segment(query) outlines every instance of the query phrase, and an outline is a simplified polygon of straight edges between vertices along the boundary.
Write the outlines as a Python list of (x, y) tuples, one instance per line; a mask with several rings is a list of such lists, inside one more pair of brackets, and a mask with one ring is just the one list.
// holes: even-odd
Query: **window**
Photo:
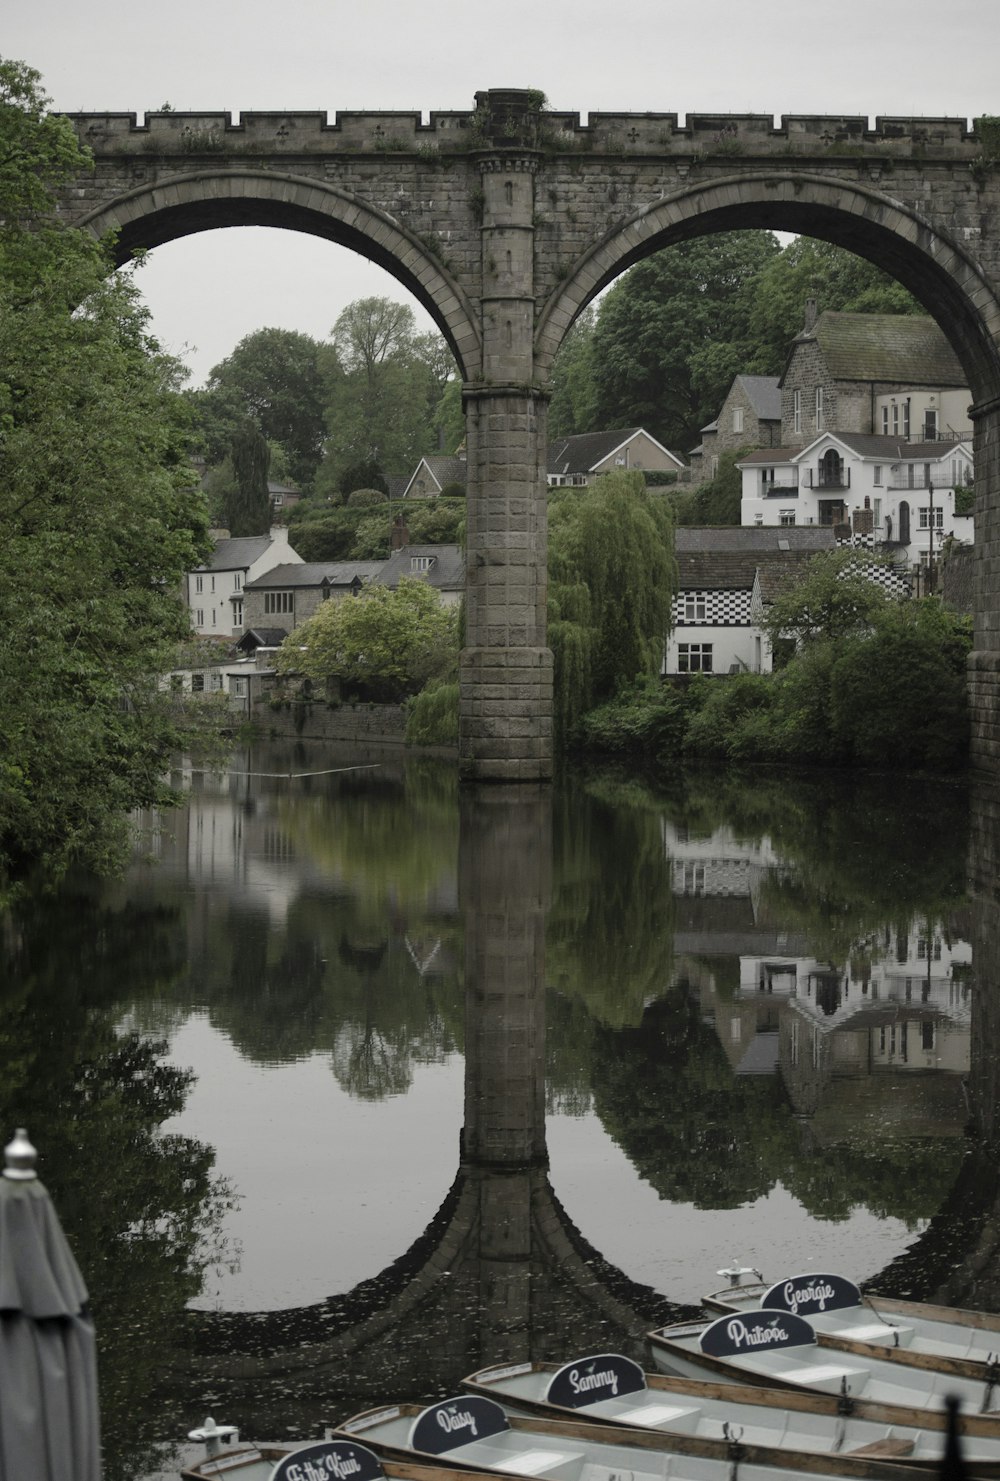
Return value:
[(882, 486), (883, 480), (883, 470), (882, 465), (875, 465), (873, 472), (873, 482), (876, 487)]
[(796, 511), (793, 509), (784, 509), (779, 512), (779, 523), (781, 526), (790, 527), (794, 526), (796, 522)]
[(265, 614), (290, 613), (294, 612), (294, 592), (287, 590), (280, 591), (264, 592), (264, 608)]
[(712, 644), (679, 643), (678, 648), (678, 668), (680, 673), (695, 672), (712, 672)]
[(891, 408), (892, 436), (899, 436), (899, 406), (893, 401)]
[(798, 388), (793, 391), (793, 425), (795, 433), (801, 433), (802, 426), (801, 409), (801, 392)]
[(685, 596), (684, 603), (684, 615), (685, 621), (704, 621), (706, 617), (706, 597), (702, 594), (690, 594)]
[(205, 682), (204, 675), (199, 673), (193, 673), (191, 679), (191, 688), (192, 692), (203, 692), (205, 687)]
[(904, 438), (909, 438), (910, 434), (910, 402), (908, 397), (904, 402), (902, 408), (902, 429)]
[(937, 439), (938, 433), (938, 413), (936, 409), (926, 409), (924, 413), (924, 421), (923, 434), (924, 440), (933, 441)]
[(817, 431), (823, 430), (824, 426), (824, 387), (818, 386), (815, 391), (815, 426)]
[(882, 435), (887, 436), (889, 433), (889, 411), (887, 406), (882, 406), (881, 411), (881, 427)]
[(738, 406), (733, 408), (733, 414), (732, 429), (734, 433), (739, 434), (744, 431), (744, 408)]
[(236, 572), (234, 575), (234, 590), (239, 592), (242, 588), (243, 582), (243, 572)]
[(243, 676), (230, 676), (230, 692), (233, 697), (242, 698), (246, 698), (248, 682), (247, 678)]
[[(918, 527), (922, 530), (930, 529), (930, 519), (931, 511), (929, 507), (920, 507), (918, 511)], [(944, 521), (944, 512), (942, 507), (935, 505), (933, 512), (935, 529), (942, 529)]]
[(195, 582), (195, 594), (201, 594), (203, 590), (203, 577), (199, 575), (194, 578)]
[(762, 512), (756, 512), (755, 515), (755, 526), (763, 526), (763, 516)]
[(204, 609), (196, 609), (195, 614), (195, 622), (198, 627), (204, 626)]
[(685, 895), (703, 895), (705, 888), (705, 866), (701, 864), (685, 863), (683, 871), (683, 891)]
[(874, 523), (877, 530), (881, 526), (882, 516), (882, 501), (879, 497), (873, 500)]
[(435, 558), (431, 556), (410, 557), (410, 568), (411, 572), (419, 573), (428, 571), (434, 563)]
[(209, 684), (210, 692), (219, 692), (223, 690), (224, 686), (224, 677), (222, 673), (218, 672), (213, 672), (210, 676), (210, 682)]
[(243, 623), (243, 601), (235, 601), (233, 604), (233, 621), (234, 627), (242, 627)]

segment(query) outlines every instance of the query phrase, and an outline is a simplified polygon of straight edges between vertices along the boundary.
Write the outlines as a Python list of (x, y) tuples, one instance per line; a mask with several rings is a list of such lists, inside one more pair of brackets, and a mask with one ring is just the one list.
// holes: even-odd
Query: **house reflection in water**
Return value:
[(795, 1112), (811, 1121), (811, 1134), (819, 1143), (861, 1133), (878, 1137), (962, 1134), (970, 1118), (966, 1094), (971, 1052), (972, 948), (956, 922), (885, 924), (854, 942), (841, 960), (823, 959), (816, 929), (784, 929), (773, 885), (790, 872), (767, 838), (745, 841), (723, 827), (707, 837), (690, 838), (684, 830), (665, 823), (664, 843), (672, 862), (676, 916), (675, 955), (678, 975), (698, 994), (704, 1020), (713, 1022), (728, 1061), (737, 1075), (780, 1075)]

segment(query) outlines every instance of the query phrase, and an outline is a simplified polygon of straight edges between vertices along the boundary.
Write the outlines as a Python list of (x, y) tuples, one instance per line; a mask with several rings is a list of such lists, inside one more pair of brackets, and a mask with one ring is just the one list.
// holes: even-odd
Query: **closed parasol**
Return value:
[(4, 1150), (4, 1170), (0, 1180), (0, 1481), (101, 1481), (95, 1333), (89, 1316), (87, 1290), (47, 1192), (35, 1173), (36, 1153), (22, 1128)]

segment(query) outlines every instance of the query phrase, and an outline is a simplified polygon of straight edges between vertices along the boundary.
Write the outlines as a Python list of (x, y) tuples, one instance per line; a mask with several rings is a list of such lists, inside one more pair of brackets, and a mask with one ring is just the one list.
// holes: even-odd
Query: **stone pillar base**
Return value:
[(487, 781), (550, 780), (553, 768), (552, 705), (553, 654), (547, 648), (509, 647), (505, 648), (468, 648), (462, 652), (460, 662), (461, 695), (460, 704), (459, 762), (462, 779)]
[(977, 770), (1000, 776), (1000, 651), (979, 650), (970, 653), (967, 667), (970, 716), (970, 761)]

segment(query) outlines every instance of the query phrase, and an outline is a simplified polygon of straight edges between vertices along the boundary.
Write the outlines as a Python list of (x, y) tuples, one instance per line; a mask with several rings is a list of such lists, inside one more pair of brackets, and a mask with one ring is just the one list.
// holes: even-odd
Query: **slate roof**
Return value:
[[(568, 476), (590, 472), (619, 448), (639, 435), (644, 435), (657, 442), (642, 426), (553, 438), (549, 445), (547, 470), (549, 475)], [(662, 448), (669, 456), (675, 457), (668, 449)]]
[(467, 461), (455, 455), (439, 454), (423, 456), (415, 471), (406, 482), (406, 489), (410, 488), (416, 479), (422, 466), (426, 468), (437, 483), (439, 490), (455, 482), (465, 488), (467, 483), (468, 469)]
[(735, 378), (745, 392), (756, 416), (761, 420), (781, 421), (782, 416), (780, 382), (780, 378), (775, 376), (758, 376), (741, 374)]
[(774, 571), (776, 581), (782, 573), (798, 573), (816, 553), (837, 547), (833, 529), (828, 527), (680, 527), (675, 530), (675, 548), (680, 590), (751, 590), (758, 570), (764, 586), (766, 572)]
[(245, 591), (256, 591), (265, 589), (320, 586), (325, 582), (332, 586), (348, 586), (357, 578), (363, 581), (373, 579), (386, 563), (382, 561), (351, 561), (347, 562), (321, 562), (279, 565), (246, 585)]
[(280, 647), (287, 636), (285, 629), (260, 627), (247, 629), (236, 645), (239, 650), (250, 650), (259, 647)]
[[(379, 572), (372, 578), (375, 583), (395, 588), (402, 577), (417, 576), (439, 590), (465, 590), (465, 559), (461, 545), (445, 544), (427, 545), (408, 545), (392, 553), (388, 560), (381, 563)], [(411, 569), (411, 559), (433, 557), (433, 563), (428, 570), (416, 572)]]
[(207, 563), (193, 568), (197, 572), (247, 569), (269, 549), (272, 543), (272, 538), (270, 534), (253, 537), (228, 537), (220, 539), (216, 542), (214, 550)]
[(797, 338), (796, 344), (810, 338), (816, 338), (823, 353), (830, 373), (835, 380), (883, 381), (917, 385), (966, 386), (967, 377), (952, 347), (934, 320), (925, 316), (848, 313), (827, 310), (820, 314), (813, 328)]

